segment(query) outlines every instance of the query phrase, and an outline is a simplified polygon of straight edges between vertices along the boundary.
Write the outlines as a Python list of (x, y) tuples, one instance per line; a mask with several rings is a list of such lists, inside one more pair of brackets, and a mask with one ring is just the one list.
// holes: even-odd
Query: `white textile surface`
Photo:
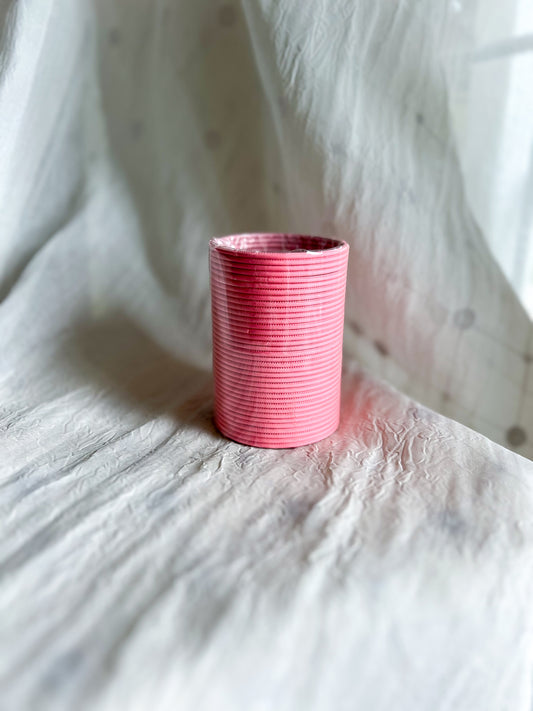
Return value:
[[(533, 464), (521, 455), (533, 455), (533, 347), (531, 323), (494, 262), (467, 205), (448, 110), (449, 52), (466, 41), (457, 2), (345, 0), (215, 2), (211, 0), (3, 0), (0, 11), (0, 710), (296, 711), (530, 711), (533, 652)], [(207, 242), (212, 234), (269, 230), (335, 234), (351, 242), (342, 417), (340, 431), (320, 443), (290, 450), (259, 450), (227, 441), (213, 429)]]

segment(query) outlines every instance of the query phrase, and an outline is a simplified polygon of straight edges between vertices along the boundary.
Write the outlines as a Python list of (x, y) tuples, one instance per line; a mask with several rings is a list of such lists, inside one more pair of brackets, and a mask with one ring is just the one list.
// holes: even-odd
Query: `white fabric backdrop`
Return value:
[[(0, 5), (0, 322), (1, 492), (0, 683), (7, 708), (236, 709), (529, 709), (531, 704), (532, 464), (495, 443), (533, 454), (533, 347), (530, 321), (493, 259), (467, 205), (449, 114), (450, 48), (466, 41), (454, 4), (428, 2), (271, 2), (37, 0)], [(253, 229), (335, 234), (351, 242), (343, 416), (340, 432), (316, 446), (278, 452), (256, 450), (224, 441), (211, 427), (210, 337), (207, 244), (210, 235)]]
[(449, 47), (447, 58), (450, 93), (450, 105), (468, 199), (492, 251), (531, 314), (533, 310), (533, 211), (531, 207), (531, 195), (533, 188), (533, 94), (531, 80), (533, 72), (533, 6), (529, 0), (510, 0), (504, 3), (494, 0), (463, 4), (458, 0), (451, 6), (455, 11), (457, 24), (462, 28), (463, 43)]

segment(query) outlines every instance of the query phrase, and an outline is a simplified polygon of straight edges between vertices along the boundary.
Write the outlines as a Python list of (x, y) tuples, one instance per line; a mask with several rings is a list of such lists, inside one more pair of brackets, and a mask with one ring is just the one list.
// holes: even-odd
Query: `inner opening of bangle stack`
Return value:
[(260, 253), (323, 252), (342, 248), (346, 244), (342, 241), (326, 237), (294, 234), (272, 233), (247, 233), (212, 239), (213, 247), (233, 252)]

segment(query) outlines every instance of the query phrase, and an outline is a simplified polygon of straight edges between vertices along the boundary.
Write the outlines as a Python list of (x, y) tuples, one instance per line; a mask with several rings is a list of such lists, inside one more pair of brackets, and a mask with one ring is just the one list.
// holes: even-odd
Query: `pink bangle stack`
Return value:
[(215, 388), (215, 424), (224, 435), (240, 443), (259, 447), (288, 448), (315, 442), (333, 433), (339, 424), (343, 323), (348, 247), (345, 242), (327, 238), (284, 234), (243, 234), (212, 239), (210, 243), (210, 263), (213, 329), (213, 357)]

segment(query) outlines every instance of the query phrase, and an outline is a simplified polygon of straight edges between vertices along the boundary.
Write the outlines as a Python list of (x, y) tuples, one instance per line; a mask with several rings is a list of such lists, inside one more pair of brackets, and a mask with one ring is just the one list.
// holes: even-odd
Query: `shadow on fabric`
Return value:
[(118, 313), (96, 322), (79, 324), (67, 342), (64, 355), (68, 369), (76, 377), (97, 385), (100, 390), (111, 391), (123, 401), (153, 416), (168, 414), (175, 418), (178, 424), (186, 424), (199, 430), (211, 433), (215, 431), (212, 421), (212, 375), (168, 353), (137, 325), (123, 314)]

